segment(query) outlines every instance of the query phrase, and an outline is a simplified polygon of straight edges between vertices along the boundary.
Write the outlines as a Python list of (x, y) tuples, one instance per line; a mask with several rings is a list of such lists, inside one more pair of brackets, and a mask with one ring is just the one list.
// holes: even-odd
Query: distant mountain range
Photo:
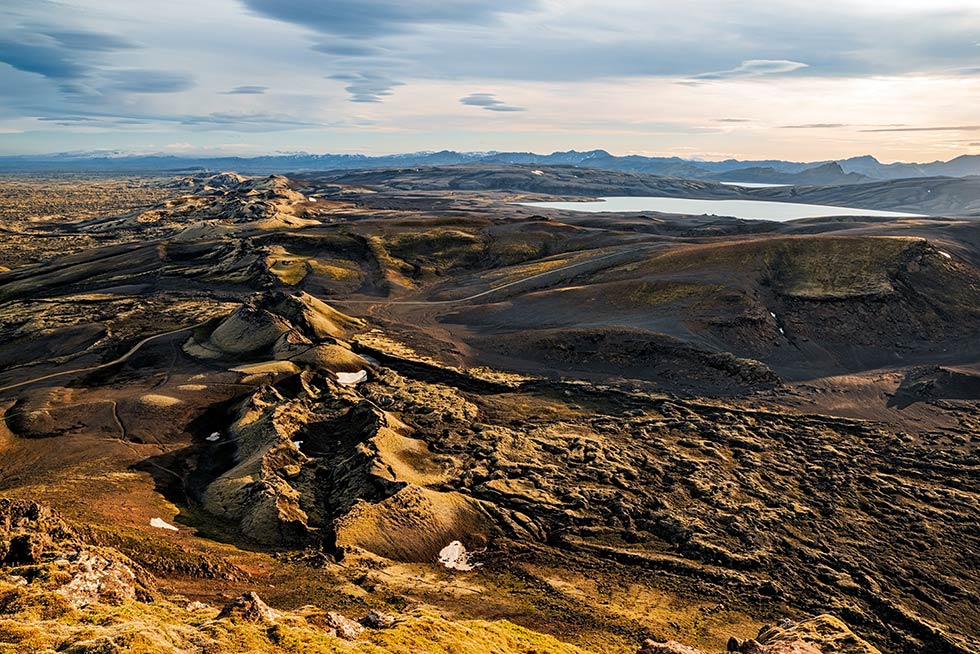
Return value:
[(980, 155), (964, 155), (945, 162), (883, 164), (870, 155), (840, 160), (804, 163), (778, 160), (744, 161), (732, 159), (721, 161), (701, 161), (671, 157), (615, 156), (603, 150), (572, 151), (544, 155), (527, 152), (466, 152), (444, 151), (375, 156), (353, 154), (282, 154), (251, 157), (199, 157), (158, 154), (134, 155), (113, 151), (0, 156), (0, 172), (84, 171), (89, 172), (182, 172), (191, 170), (234, 171), (253, 174), (400, 167), (487, 163), (492, 164), (565, 165), (686, 178), (729, 182), (809, 185), (839, 185), (881, 180), (945, 176), (956, 177), (980, 175)]

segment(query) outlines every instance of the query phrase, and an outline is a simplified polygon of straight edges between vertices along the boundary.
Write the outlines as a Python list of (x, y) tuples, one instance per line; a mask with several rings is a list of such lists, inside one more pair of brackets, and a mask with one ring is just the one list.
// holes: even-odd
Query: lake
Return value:
[(547, 202), (517, 203), (523, 206), (545, 209), (555, 209), (594, 213), (599, 212), (654, 212), (689, 215), (710, 215), (773, 221), (786, 221), (805, 218), (836, 216), (900, 217), (922, 217), (918, 214), (798, 203), (751, 200), (712, 200), (660, 197), (604, 197), (598, 201), (576, 202)]

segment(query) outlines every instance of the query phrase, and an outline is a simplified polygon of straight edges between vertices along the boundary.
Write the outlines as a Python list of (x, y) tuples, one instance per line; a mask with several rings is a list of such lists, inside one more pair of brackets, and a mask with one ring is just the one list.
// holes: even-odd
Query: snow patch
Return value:
[(473, 553), (468, 552), (460, 541), (453, 541), (439, 552), (439, 562), (447, 568), (462, 571), (469, 571), (483, 565), (472, 560)]
[(365, 369), (354, 373), (346, 372), (342, 372), (336, 373), (338, 381), (342, 386), (354, 386), (368, 380), (368, 373)]
[(952, 255), (944, 251), (939, 251), (939, 254), (948, 259), (952, 259)]
[(215, 442), (221, 439), (221, 436), (219, 432), (214, 432), (205, 439), (210, 442)]
[(150, 526), (161, 529), (170, 530), (175, 532), (179, 531), (178, 528), (166, 522), (159, 518), (154, 518), (150, 520)]
[(545, 175), (544, 171), (540, 170), (534, 170), (532, 171), (531, 171), (533, 175), (541, 176)]

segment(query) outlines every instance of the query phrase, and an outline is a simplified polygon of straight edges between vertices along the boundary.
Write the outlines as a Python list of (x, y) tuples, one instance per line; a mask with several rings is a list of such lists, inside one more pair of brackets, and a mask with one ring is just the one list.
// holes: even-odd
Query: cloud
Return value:
[[(442, 138), (448, 147), (542, 148), (601, 147), (623, 151), (638, 147), (625, 134), (640, 134), (650, 151), (675, 152), (687, 145), (699, 151), (784, 154), (793, 149), (819, 148), (831, 159), (859, 147), (893, 148), (889, 157), (911, 156), (912, 141), (934, 150), (926, 128), (895, 124), (919, 115), (918, 125), (955, 126), (974, 122), (968, 110), (980, 92), (976, 42), (980, 29), (980, 5), (969, 0), (941, 0), (941, 5), (904, 0), (886, 10), (872, 2), (785, 0), (694, 0), (678, 12), (676, 4), (645, 0), (251, 0), (233, 0), (208, 5), (209, 17), (224, 30), (186, 19), (161, 3), (84, 0), (0, 0), (0, 62), (0, 116), (0, 126), (29, 132), (7, 149), (58, 135), (80, 142), (137, 140), (140, 124), (173, 131), (166, 142), (194, 141), (204, 131), (302, 130), (309, 121), (337, 120), (351, 126), (363, 113), (379, 121), (376, 132), (353, 133), (323, 142), (349, 149), (426, 148)], [(509, 114), (512, 130), (495, 132), (486, 144), (486, 110), (500, 117), (526, 103), (534, 112)], [(925, 132), (920, 138), (892, 139), (857, 131), (904, 127)], [(816, 139), (836, 123), (848, 123), (849, 142)], [(714, 133), (711, 143), (677, 138), (676, 134)], [(945, 129), (965, 143), (980, 133)], [(766, 94), (741, 80), (766, 80)], [(386, 102), (395, 105), (378, 112), (369, 103)], [(656, 121), (643, 110), (655, 105)], [(226, 113), (246, 107), (255, 114)], [(277, 91), (258, 92), (263, 82)]]
[(351, 41), (333, 41), (319, 43), (313, 46), (312, 50), (326, 54), (345, 57), (365, 57), (381, 55), (386, 52), (384, 49), (362, 43)]
[(106, 76), (110, 81), (109, 88), (116, 91), (134, 93), (172, 93), (185, 91), (194, 87), (193, 77), (187, 73), (136, 69), (109, 71)]
[(65, 49), (48, 45), (22, 43), (0, 37), (0, 61), (20, 71), (38, 74), (50, 79), (59, 81), (77, 79), (86, 75), (91, 70), (79, 62)]
[(253, 129), (300, 129), (324, 126), (323, 123), (286, 116), (261, 113), (213, 112), (205, 115), (183, 116), (176, 119), (180, 124), (191, 126), (229, 127), (239, 129), (246, 127)]
[(123, 38), (109, 34), (77, 30), (43, 30), (39, 32), (53, 39), (62, 46), (70, 50), (97, 52), (111, 52), (121, 50), (132, 49), (140, 47)]
[(831, 129), (849, 127), (849, 124), (841, 123), (808, 123), (810, 124), (788, 125), (779, 126), (780, 129)]
[(65, 112), (61, 115), (37, 117), (39, 121), (56, 124), (90, 126), (113, 128), (120, 126), (151, 126), (165, 124), (175, 124), (192, 128), (213, 129), (248, 132), (279, 131), (343, 125), (341, 121), (329, 125), (319, 121), (300, 118), (289, 115), (257, 112), (213, 112), (205, 114), (174, 114), (149, 112), (87, 111), (81, 110), (74, 112)]
[(483, 108), (484, 110), (496, 112), (521, 112), (526, 110), (521, 107), (508, 105), (502, 101), (496, 98), (495, 94), (482, 92), (484, 93), (473, 93), (458, 100), (461, 104)]
[(501, 13), (532, 10), (539, 2), (519, 0), (413, 0), (409, 2), (396, 0), (244, 0), (244, 4), (254, 12), (267, 17), (304, 26), (325, 34), (369, 37), (406, 31), (418, 25), (457, 23), (483, 25)]
[(124, 39), (110, 34), (81, 30), (67, 30), (51, 29), (41, 26), (30, 28), (21, 27), (5, 30), (0, 35), (0, 62), (5, 63), (18, 70), (38, 74), (55, 81), (76, 80), (91, 74), (96, 68), (94, 61), (86, 59), (81, 53), (109, 53), (138, 47)]
[(329, 76), (328, 79), (347, 82), (345, 89), (350, 95), (350, 101), (357, 103), (377, 103), (382, 102), (382, 98), (392, 95), (394, 88), (405, 84), (390, 78), (383, 74), (367, 73), (343, 73)]
[(265, 93), (269, 88), (265, 86), (248, 85), (244, 86), (238, 86), (222, 93), (228, 95), (260, 95)]
[(962, 125), (960, 126), (944, 126), (922, 127), (894, 127), (884, 128), (864, 129), (859, 131), (866, 133), (910, 132), (937, 132), (960, 131), (980, 131), (980, 125)]
[(786, 60), (753, 59), (744, 61), (737, 67), (727, 70), (703, 73), (692, 77), (696, 80), (714, 80), (784, 74), (808, 67), (808, 64), (794, 61)]

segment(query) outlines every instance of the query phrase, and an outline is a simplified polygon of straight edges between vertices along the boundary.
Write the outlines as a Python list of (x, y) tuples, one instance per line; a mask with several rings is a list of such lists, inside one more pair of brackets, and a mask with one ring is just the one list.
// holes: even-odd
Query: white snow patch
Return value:
[(541, 176), (545, 175), (544, 171), (540, 170), (533, 170), (532, 173), (534, 175)]
[(472, 560), (472, 553), (468, 552), (460, 541), (453, 541), (439, 552), (439, 562), (447, 568), (463, 571), (469, 571), (484, 564)]
[(154, 518), (150, 520), (150, 526), (161, 529), (170, 530), (175, 532), (179, 531), (178, 528), (166, 522), (159, 518)]
[(221, 436), (219, 432), (214, 432), (206, 438), (207, 441), (211, 442), (215, 442), (219, 440), (220, 440)]
[(341, 372), (337, 373), (338, 382), (342, 385), (347, 386), (354, 386), (367, 380), (368, 378), (368, 373), (365, 369), (354, 373), (346, 372)]
[(777, 317), (775, 313), (770, 311), (770, 314), (773, 319), (776, 319)]
[(781, 327), (779, 327), (779, 332), (783, 335), (785, 335), (785, 332), (783, 328)]
[(952, 255), (944, 251), (939, 251), (939, 254), (948, 259), (952, 259)]

